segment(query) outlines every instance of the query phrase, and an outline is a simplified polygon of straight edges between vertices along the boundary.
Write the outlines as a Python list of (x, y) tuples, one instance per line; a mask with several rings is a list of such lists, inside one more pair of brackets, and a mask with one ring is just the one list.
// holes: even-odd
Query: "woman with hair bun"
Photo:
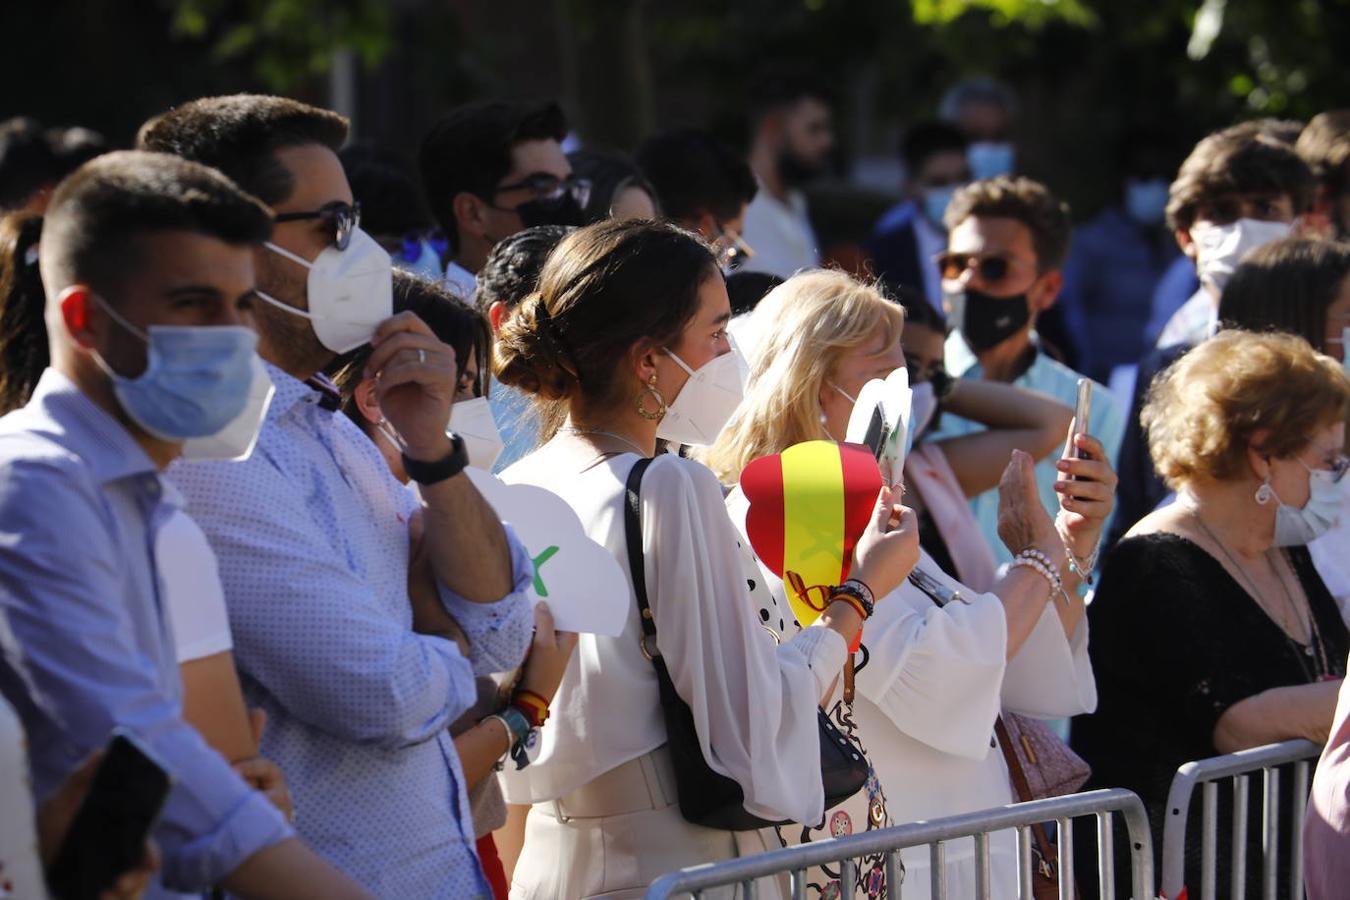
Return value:
[[(548, 487), (575, 509), (588, 533), (629, 572), (624, 518), (625, 484), (636, 463), (655, 454), (659, 437), (686, 444), (714, 441), (739, 399), (741, 371), (725, 330), (731, 312), (723, 279), (708, 245), (674, 225), (641, 221), (608, 222), (581, 229), (563, 240), (542, 271), (538, 292), (525, 300), (500, 331), (494, 363), (496, 377), (566, 415), (541, 448), (504, 472), (503, 480)], [(842, 671), (847, 647), (861, 628), (867, 605), (836, 590), (819, 622), (778, 646), (757, 615), (764, 586), (725, 509), (720, 484), (708, 468), (668, 453), (655, 458), (640, 482), (642, 551), (659, 652), (679, 696), (691, 709), (700, 747), (710, 767), (740, 783), (748, 810), (764, 818), (819, 823), (824, 815), (816, 711)], [(662, 872), (766, 849), (764, 832), (728, 832), (689, 823), (680, 814), (654, 665), (644, 654), (636, 594), (630, 594), (620, 636), (582, 635), (554, 701), (535, 762), (501, 777), (509, 802), (533, 804), (511, 893), (518, 898), (637, 897)], [(855, 553), (854, 575), (878, 598), (890, 592), (919, 558), (914, 517), (884, 491)]]

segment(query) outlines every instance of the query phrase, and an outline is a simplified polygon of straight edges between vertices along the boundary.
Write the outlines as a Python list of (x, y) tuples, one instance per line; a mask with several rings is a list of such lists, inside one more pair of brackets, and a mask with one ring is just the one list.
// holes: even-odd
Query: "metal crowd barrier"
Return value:
[[(1262, 897), (1266, 900), (1284, 896), (1301, 900), (1303, 893), (1302, 830), (1310, 784), (1310, 761), (1315, 761), (1323, 748), (1306, 740), (1294, 740), (1187, 763), (1180, 767), (1169, 790), (1162, 844), (1162, 896), (1177, 899), (1185, 888), (1185, 851), (1189, 809), (1196, 785), (1203, 785), (1201, 821), (1202, 827), (1200, 900), (1212, 900), (1216, 897), (1218, 781), (1233, 778), (1232, 855), (1232, 895), (1240, 900), (1245, 894), (1247, 862), (1249, 777), (1260, 770), (1263, 775)], [(1290, 875), (1287, 895), (1277, 892), (1281, 841), (1279, 831), (1280, 773), (1277, 767), (1293, 763), (1293, 813), (1290, 825)]]
[(1148, 821), (1141, 801), (1130, 790), (1110, 789), (1039, 800), (795, 846), (719, 863), (691, 867), (663, 876), (651, 884), (645, 900), (666, 900), (678, 894), (690, 894), (699, 899), (705, 889), (739, 887), (742, 900), (756, 900), (756, 879), (785, 874), (790, 875), (793, 900), (805, 898), (807, 868), (837, 862), (841, 867), (840, 885), (854, 884), (853, 859), (883, 853), (889, 900), (903, 900), (898, 850), (928, 844), (931, 858), (932, 900), (947, 898), (944, 858), (946, 842), (970, 837), (975, 845), (977, 898), (988, 900), (991, 891), (989, 834), (1014, 827), (1018, 834), (1020, 898), (1032, 899), (1032, 824), (1055, 821), (1059, 827), (1059, 898), (1074, 898), (1072, 818), (1096, 816), (1100, 882), (1103, 900), (1114, 899), (1113, 813), (1121, 813), (1129, 834), (1133, 898), (1154, 898), (1153, 852)]

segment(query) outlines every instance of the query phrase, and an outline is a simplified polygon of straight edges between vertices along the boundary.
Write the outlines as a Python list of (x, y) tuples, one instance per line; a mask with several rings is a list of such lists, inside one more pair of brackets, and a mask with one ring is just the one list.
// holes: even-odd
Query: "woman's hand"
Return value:
[(540, 602), (535, 607), (535, 630), (532, 644), (525, 661), (518, 687), (538, 694), (551, 703), (562, 679), (578, 640), (577, 634), (568, 632), (555, 632), (553, 617), (546, 603)]
[(1046, 554), (1058, 567), (1066, 554), (1053, 522), (1042, 504), (1035, 479), (1034, 462), (1030, 455), (1020, 450), (1014, 450), (1000, 481), (997, 531), (1000, 538), (1014, 556), (1027, 549), (1034, 548)]
[[(1054, 488), (1059, 495), (1060, 509), (1056, 517), (1056, 527), (1066, 546), (1080, 560), (1091, 556), (1098, 546), (1105, 523), (1113, 510), (1118, 479), (1100, 442), (1088, 434), (1074, 435), (1071, 425), (1069, 442), (1066, 446), (1064, 455), (1056, 465), (1063, 479), (1056, 482)], [(1073, 458), (1071, 447), (1076, 447), (1080, 458)]]
[(877, 601), (899, 587), (918, 562), (920, 557), (917, 517), (914, 511), (898, 503), (893, 503), (891, 488), (882, 486), (872, 518), (855, 547), (852, 575), (867, 584)]

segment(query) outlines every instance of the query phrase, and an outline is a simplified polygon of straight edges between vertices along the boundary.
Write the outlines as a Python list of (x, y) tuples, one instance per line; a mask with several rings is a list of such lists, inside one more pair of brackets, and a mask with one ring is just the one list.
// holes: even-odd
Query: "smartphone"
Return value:
[(56, 900), (94, 900), (124, 873), (139, 866), (144, 856), (146, 839), (157, 822), (173, 782), (167, 770), (139, 740), (123, 729), (116, 729), (96, 770), (89, 789), (47, 874), (48, 883)]
[[(1089, 378), (1079, 378), (1077, 382), (1077, 395), (1074, 416), (1074, 436), (1088, 433), (1088, 425), (1090, 417), (1093, 383)], [(1075, 441), (1071, 450), (1073, 458), (1082, 458)]]

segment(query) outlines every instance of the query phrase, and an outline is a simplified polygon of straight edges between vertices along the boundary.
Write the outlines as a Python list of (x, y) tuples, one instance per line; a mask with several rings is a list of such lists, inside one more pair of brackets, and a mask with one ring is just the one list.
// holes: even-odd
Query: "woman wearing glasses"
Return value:
[[(1150, 815), (1156, 847), (1160, 841), (1168, 786), (1181, 763), (1292, 738), (1326, 741), (1350, 642), (1336, 606), (1313, 567), (1306, 544), (1332, 525), (1341, 507), (1345, 421), (1350, 408), (1350, 381), (1338, 363), (1292, 335), (1224, 331), (1189, 352), (1154, 382), (1142, 417), (1154, 463), (1179, 500), (1141, 520), (1108, 555), (1089, 615), (1100, 703), (1095, 714), (1074, 720), (1073, 746), (1093, 767), (1088, 787), (1125, 787), (1141, 795)], [(1258, 860), (1261, 829), (1254, 827), (1247, 858)], [(1261, 866), (1248, 865), (1249, 894), (1254, 896)], [(1191, 829), (1196, 844), (1187, 848), (1188, 863), (1198, 862), (1199, 829)], [(1221, 859), (1229, 827), (1219, 823)]]

